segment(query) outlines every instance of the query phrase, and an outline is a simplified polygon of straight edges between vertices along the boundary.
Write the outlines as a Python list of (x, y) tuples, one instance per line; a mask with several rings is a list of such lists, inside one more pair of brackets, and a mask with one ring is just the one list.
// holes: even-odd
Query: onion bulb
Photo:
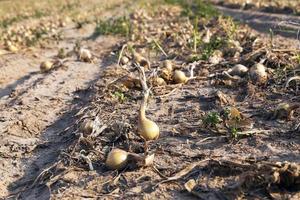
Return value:
[(88, 134), (92, 133), (92, 132), (94, 128), (94, 124), (93, 120), (87, 119), (85, 120), (84, 120), (80, 126), (80, 132), (81, 130), (84, 134)]
[(81, 61), (88, 62), (92, 62), (92, 56), (91, 52), (87, 49), (80, 49), (79, 54), (79, 58)]
[(278, 105), (276, 110), (288, 110), (290, 107), (291, 106), (287, 103), (281, 103)]
[(125, 87), (130, 88), (141, 88), (140, 79), (137, 78), (131, 74), (127, 75), (127, 76), (123, 78), (122, 83)]
[(253, 83), (262, 84), (266, 82), (267, 80), (267, 74), (266, 69), (264, 65), (260, 63), (255, 64), (253, 67), (250, 68), (250, 77)]
[(280, 103), (277, 107), (275, 111), (273, 113), (273, 117), (271, 118), (276, 119), (284, 119), (291, 120), (293, 116), (294, 110), (300, 107), (300, 105), (296, 104), (293, 104), (291, 105), (287, 103)]
[(138, 53), (134, 51), (133, 53), (133, 57), (134, 61), (147, 69), (150, 69), (150, 65), (149, 61)]
[(227, 71), (231, 76), (237, 76), (241, 77), (245, 76), (248, 71), (248, 68), (246, 66), (239, 64), (236, 65)]
[(165, 80), (167, 81), (171, 81), (172, 77), (172, 73), (168, 70), (166, 68), (162, 69), (162, 71), (160, 72), (160, 76)]
[(157, 139), (159, 136), (159, 129), (158, 125), (154, 122), (146, 118), (146, 112), (145, 114), (146, 108), (146, 102), (148, 98), (149, 94), (149, 91), (147, 91), (141, 104), (138, 119), (138, 131), (141, 137), (147, 141)]
[(222, 51), (218, 50), (216, 50), (216, 52), (215, 50), (211, 56), (210, 56), (208, 61), (210, 62), (208, 63), (215, 64), (219, 64), (223, 59), (223, 55)]
[(40, 68), (41, 72), (43, 73), (48, 71), (51, 70), (52, 66), (53, 68), (53, 62), (49, 61), (45, 61), (41, 63)]
[(188, 79), (185, 74), (185, 73), (179, 70), (175, 70), (175, 72), (173, 74), (173, 79), (174, 83), (185, 83), (189, 80)]
[(57, 55), (58, 58), (63, 59), (67, 57), (67, 53), (66, 53), (64, 48), (60, 48)]
[(164, 79), (160, 77), (153, 77), (151, 80), (153, 86), (161, 86), (166, 85), (166, 83)]
[(165, 60), (164, 62), (163, 60), (162, 67), (170, 72), (174, 71), (173, 70), (173, 65), (171, 60)]
[(230, 49), (236, 52), (237, 52), (241, 53), (243, 50), (243, 49), (240, 44), (240, 42), (236, 40), (231, 40), (231, 38), (228, 42), (228, 45)]
[(11, 52), (16, 53), (19, 49), (14, 45), (10, 43), (7, 45), (7, 49)]
[(122, 65), (124, 65), (128, 63), (129, 62), (129, 58), (125, 56), (122, 56), (120, 61)]
[(120, 149), (114, 149), (109, 152), (109, 153), (106, 160), (106, 163), (105, 163), (108, 168), (115, 170), (117, 169), (117, 170), (121, 169), (125, 167), (128, 161), (128, 152), (125, 151)]

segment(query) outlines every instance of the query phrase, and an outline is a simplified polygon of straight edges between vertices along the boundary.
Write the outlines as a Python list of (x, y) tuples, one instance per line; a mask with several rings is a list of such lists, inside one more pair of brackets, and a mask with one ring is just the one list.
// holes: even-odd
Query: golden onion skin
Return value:
[(44, 61), (46, 62), (42, 62), (40, 66), (41, 73), (42, 72), (46, 72), (50, 70), (52, 68), (53, 64), (53, 63), (49, 61)]
[(153, 140), (157, 139), (159, 136), (159, 129), (158, 125), (154, 122), (146, 118), (141, 118), (139, 119), (138, 130), (139, 133), (146, 141)]
[(184, 73), (185, 72), (183, 72), (179, 70), (175, 70), (174, 74), (173, 75), (173, 79), (174, 83), (185, 83), (189, 80), (188, 79)]
[(84, 120), (80, 126), (80, 129), (84, 134), (88, 134), (92, 133), (92, 132), (94, 128), (94, 122), (92, 120), (88, 119), (86, 120)]
[(124, 168), (126, 165), (128, 161), (128, 153), (126, 151), (119, 149), (114, 149), (109, 152), (109, 153), (106, 160), (106, 163), (105, 163), (107, 167), (114, 170), (118, 170)]
[(166, 60), (164, 61), (163, 62), (163, 68), (167, 69), (170, 73), (171, 72), (173, 71), (173, 65), (171, 60)]
[(265, 66), (262, 64), (258, 63), (256, 64), (252, 67), (250, 69), (250, 77), (253, 83), (258, 84), (262, 84), (266, 83), (268, 78), (268, 74), (267, 74)]
[(146, 101), (148, 98), (148, 94), (149, 96), (148, 92), (144, 97), (143, 101), (141, 105), (138, 120), (138, 132), (141, 136), (141, 137), (147, 141), (157, 139), (159, 136), (159, 129), (158, 125), (154, 122), (146, 118), (145, 109), (146, 111)]

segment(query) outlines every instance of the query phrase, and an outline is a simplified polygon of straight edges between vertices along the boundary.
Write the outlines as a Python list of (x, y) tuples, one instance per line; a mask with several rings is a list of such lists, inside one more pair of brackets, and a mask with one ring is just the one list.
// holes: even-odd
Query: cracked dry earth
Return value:
[[(93, 34), (95, 25), (87, 23), (80, 29), (75, 29), (75, 25), (71, 23), (62, 29), (63, 40), (56, 44), (50, 44), (45, 48), (29, 52), (2, 55), (0, 62), (0, 114), (0, 198), (7, 199), (167, 199), (277, 199), (283, 198), (300, 199), (299, 188), (290, 191), (281, 181), (282, 187), (279, 193), (268, 184), (271, 171), (277, 167), (274, 163), (287, 161), (300, 164), (300, 142), (299, 127), (294, 128), (299, 122), (299, 109), (295, 110), (293, 119), (289, 121), (266, 120), (262, 114), (275, 108), (279, 102), (299, 102), (299, 94), (292, 89), (286, 92), (281, 83), (275, 89), (269, 85), (257, 87), (252, 97), (244, 96), (248, 86), (242, 85), (228, 86), (212, 82), (207, 73), (212, 74), (228, 67), (227, 65), (212, 65), (202, 61), (194, 63), (196, 78), (183, 85), (170, 85), (153, 87), (147, 115), (159, 125), (161, 132), (159, 139), (149, 144), (149, 149), (155, 153), (155, 167), (129, 167), (118, 172), (109, 170), (104, 166), (105, 154), (111, 147), (117, 147), (136, 153), (144, 154), (143, 141), (137, 136), (136, 120), (142, 93), (139, 88), (122, 90), (119, 82), (129, 70), (136, 74), (132, 66), (118, 67), (116, 53), (127, 40), (111, 36), (100, 36), (94, 39), (86, 39)], [(202, 118), (211, 111), (221, 111), (223, 106), (216, 97), (218, 90), (229, 97), (226, 106), (234, 106), (255, 124), (253, 129), (260, 130), (235, 141), (227, 133), (213, 131), (203, 126)], [(81, 45), (91, 50), (96, 57), (93, 63), (79, 62), (75, 56), (66, 59), (66, 67), (56, 69), (44, 74), (39, 72), (39, 66), (41, 62), (56, 55), (59, 47), (71, 50), (78, 39), (82, 41)], [(180, 19), (180, 25), (185, 26), (177, 7), (158, 8), (156, 20), (145, 21), (152, 27), (160, 28), (165, 24)], [(107, 127), (95, 139), (81, 134), (79, 128), (81, 122), (87, 118), (92, 119)], [(174, 59), (176, 67), (187, 73), (191, 66), (185, 63), (186, 51), (169, 48), (165, 45), (165, 51), (170, 55), (175, 54)], [(109, 15), (118, 13), (127, 7), (125, 5), (103, 13)], [(90, 158), (95, 170), (90, 170), (87, 162), (81, 157), (83, 153)], [(273, 60), (267, 56), (269, 49), (258, 56), (267, 57), (267, 64), (271, 66)], [(197, 181), (196, 187), (190, 188), (186, 183), (193, 179)], [(159, 66), (160, 60), (154, 56), (153, 67)], [(115, 98), (120, 90), (125, 93), (125, 98)], [(175, 174), (183, 174), (177, 179), (166, 181)], [(248, 68), (254, 61), (242, 60)], [(275, 47), (286, 47), (287, 43), (280, 43)], [(136, 47), (146, 47), (136, 40)], [(298, 179), (292, 180), (299, 186), (299, 171)], [(266, 39), (263, 34), (254, 37)], [(243, 42), (245, 49), (248, 43)], [(281, 196), (282, 191), (288, 193)], [(159, 34), (154, 31), (153, 35)]]

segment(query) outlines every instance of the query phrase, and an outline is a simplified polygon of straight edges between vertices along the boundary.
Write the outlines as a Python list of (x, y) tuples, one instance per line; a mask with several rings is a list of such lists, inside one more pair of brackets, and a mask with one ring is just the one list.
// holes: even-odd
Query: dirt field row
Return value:
[(300, 2), (296, 0), (290, 0), (286, 1), (278, 0), (224, 0), (211, 0), (211, 2), (221, 5), (233, 8), (235, 8), (247, 10), (253, 10), (265, 12), (270, 13), (279, 13), (284, 14), (299, 15), (300, 13)]

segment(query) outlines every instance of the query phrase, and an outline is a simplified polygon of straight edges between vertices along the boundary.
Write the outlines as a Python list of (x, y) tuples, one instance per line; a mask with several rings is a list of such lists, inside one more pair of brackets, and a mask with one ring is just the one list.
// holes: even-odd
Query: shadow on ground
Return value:
[(0, 98), (1, 98), (7, 95), (11, 94), (12, 90), (13, 92), (17, 86), (22, 84), (27, 80), (31, 78), (33, 76), (39, 73), (37, 72), (32, 72), (28, 74), (15, 81), (15, 82), (6, 86), (5, 88), (1, 89), (0, 90)]

